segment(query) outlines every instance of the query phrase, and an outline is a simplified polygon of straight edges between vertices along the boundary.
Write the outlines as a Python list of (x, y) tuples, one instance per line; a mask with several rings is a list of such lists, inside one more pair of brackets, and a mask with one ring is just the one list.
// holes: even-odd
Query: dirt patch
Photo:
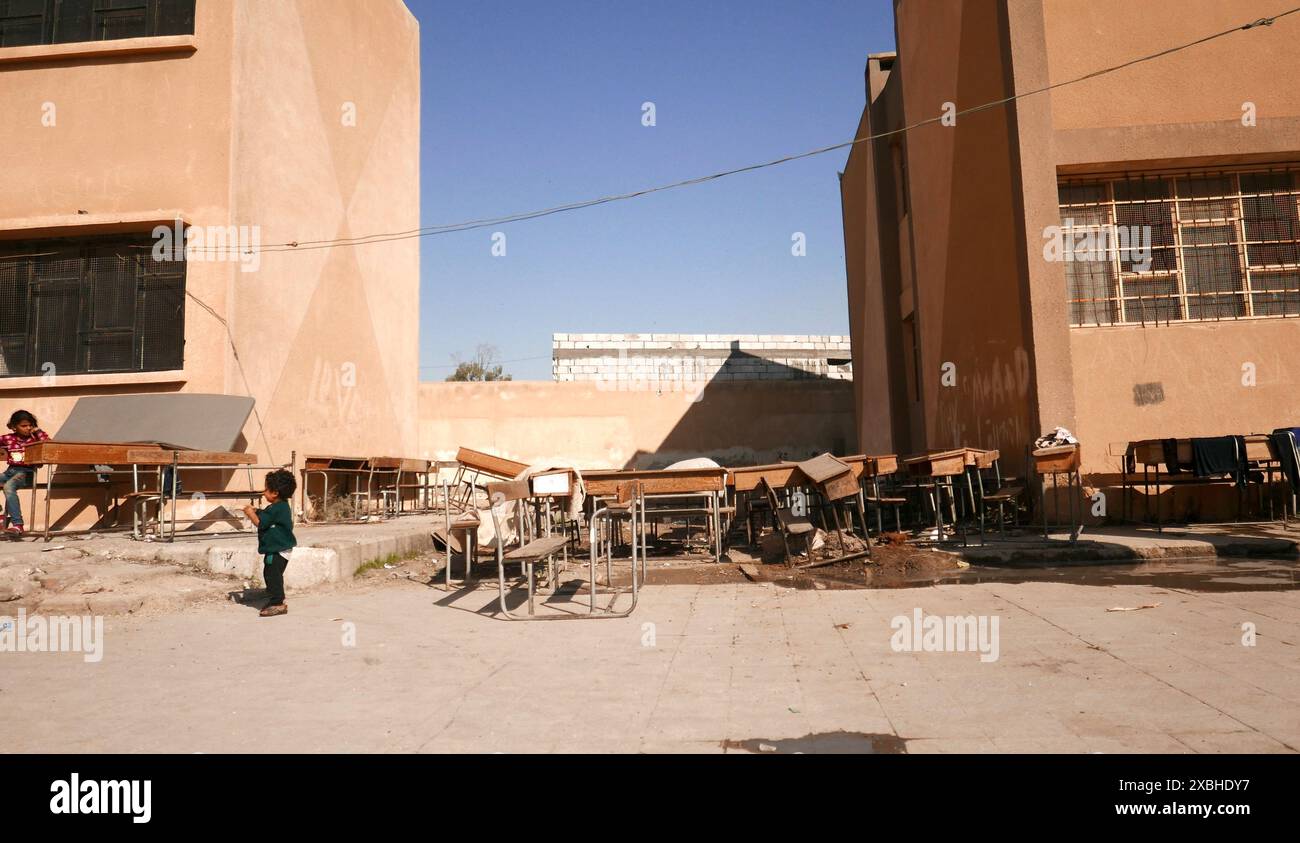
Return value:
[(904, 534), (889, 534), (885, 537), (889, 543), (872, 546), (870, 555), (834, 562), (827, 561), (844, 554), (862, 554), (867, 548), (862, 539), (846, 533), (839, 537), (834, 531), (826, 535), (819, 530), (810, 551), (796, 552), (790, 561), (786, 562), (779, 535), (773, 543), (771, 533), (762, 540), (763, 564), (751, 564), (750, 568), (757, 572), (756, 580), (801, 589), (885, 588), (910, 586), (945, 578), (968, 566), (954, 554), (911, 545)]
[(897, 588), (932, 582), (949, 576), (962, 569), (962, 563), (949, 554), (907, 546), (881, 546), (872, 548), (872, 557), (802, 569), (779, 564), (767, 564), (757, 567), (758, 580), (792, 588), (820, 590), (862, 588)]
[(886, 587), (889, 581), (902, 583), (939, 578), (970, 566), (953, 554), (919, 547), (908, 544), (892, 544), (873, 548), (872, 557), (868, 562), (867, 568), (875, 579), (877, 586)]
[[(653, 561), (647, 571), (646, 584), (651, 585), (709, 585), (747, 582), (738, 565), (725, 563), (703, 562), (657, 566)], [(630, 581), (630, 577), (619, 577), (616, 573), (616, 582), (622, 579)]]
[(104, 557), (88, 557), (72, 560), (51, 555), (0, 568), (0, 615), (12, 615), (19, 610), (55, 615), (83, 615), (161, 614), (174, 611), (192, 603), (222, 600), (236, 580), (195, 572), (180, 566), (139, 563)]
[[(389, 581), (408, 580), (424, 583), (432, 582), (436, 574), (439, 584), (443, 581), (442, 573), (444, 557), (441, 552), (427, 552), (404, 558), (378, 560), (359, 569), (354, 576), (354, 581), (375, 584)], [(473, 574), (480, 579), (496, 579), (495, 558), (490, 559), (482, 558), (475, 562)], [(453, 563), (453, 575), (458, 582), (464, 574), (462, 557), (458, 556)]]

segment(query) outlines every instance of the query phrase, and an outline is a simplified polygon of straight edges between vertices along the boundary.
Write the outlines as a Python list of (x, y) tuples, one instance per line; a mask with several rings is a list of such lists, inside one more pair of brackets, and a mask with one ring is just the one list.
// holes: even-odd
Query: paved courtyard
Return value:
[[(914, 752), (1289, 752), (1300, 748), (1300, 594), (1293, 590), (1203, 591), (1157, 586), (1034, 582), (965, 584), (894, 590), (795, 590), (749, 583), (649, 587), (630, 619), (555, 623), (509, 623), (494, 618), (495, 590), (446, 593), (411, 581), (387, 581), (291, 595), (289, 616), (260, 620), (248, 606), (210, 601), (153, 617), (108, 617), (102, 662), (88, 665), (79, 654), (0, 653), (0, 700), (11, 725), (4, 744), (10, 752), (645, 752), (816, 751), (839, 747)], [(998, 616), (998, 659), (986, 662), (975, 652), (900, 652), (891, 647), (892, 618), (925, 615)], [(1255, 646), (1242, 645), (1246, 622), (1256, 625)]]

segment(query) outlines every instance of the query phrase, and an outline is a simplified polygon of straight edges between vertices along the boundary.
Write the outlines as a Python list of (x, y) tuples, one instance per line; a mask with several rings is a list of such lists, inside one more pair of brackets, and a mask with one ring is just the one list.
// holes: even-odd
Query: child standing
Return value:
[(26, 448), (36, 443), (49, 440), (49, 435), (39, 428), (37, 420), (31, 412), (19, 410), (12, 414), (7, 425), (11, 433), (0, 436), (0, 447), (7, 459), (7, 467), (1, 478), (5, 500), (5, 531), (10, 537), (21, 538), (24, 532), (24, 524), (18, 493), (20, 489), (32, 488), (36, 467), (27, 463), (25, 457)]
[(288, 501), (296, 491), (296, 480), (290, 471), (282, 469), (266, 474), (263, 496), (268, 505), (260, 510), (250, 505), (244, 507), (244, 512), (258, 528), (259, 552), (264, 558), (263, 574), (270, 600), (260, 613), (261, 618), (287, 614), (283, 581), (284, 573), (288, 563), (287, 552), (296, 546), (291, 508)]

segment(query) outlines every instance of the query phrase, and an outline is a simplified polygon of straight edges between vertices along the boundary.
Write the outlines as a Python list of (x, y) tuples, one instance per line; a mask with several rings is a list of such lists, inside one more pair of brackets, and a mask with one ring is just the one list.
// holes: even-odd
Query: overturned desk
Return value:
[[(865, 534), (866, 518), (861, 481), (866, 465), (866, 460), (856, 460), (851, 464), (828, 453), (798, 463), (799, 470), (810, 482), (812, 487), (820, 496), (824, 505), (829, 505), (835, 520), (836, 536), (839, 548), (839, 557), (815, 563), (826, 564), (871, 555), (869, 537)], [(839, 506), (842, 501), (855, 498), (857, 502), (866, 540), (866, 550), (854, 553), (846, 553), (842, 526), (839, 513)], [(828, 527), (823, 514), (823, 524)]]
[(480, 491), (486, 492), (486, 484), (479, 481), (485, 476), (491, 480), (515, 480), (530, 467), (524, 463), (462, 446), (458, 449), (455, 460), (459, 467), (452, 482), (452, 487), (456, 492), (456, 500), (464, 506), (469, 506), (473, 504), (475, 494)]
[[(865, 536), (866, 530), (866, 503), (883, 501), (885, 505), (894, 505), (895, 498), (881, 498), (880, 479), (896, 473), (900, 465), (896, 455), (859, 455), (831, 458), (851, 471), (851, 480), (844, 478), (842, 469), (834, 465), (821, 463), (831, 455), (824, 455), (804, 463), (788, 462), (751, 466), (728, 467), (728, 486), (737, 497), (754, 492), (763, 486), (773, 490), (787, 490), (811, 488), (831, 500), (838, 500), (856, 493)], [(752, 528), (747, 514), (747, 526), (750, 542), (753, 542)], [(869, 496), (864, 491), (869, 480), (873, 492)], [(824, 485), (827, 480), (834, 482), (834, 489), (829, 489)], [(881, 518), (877, 509), (877, 522)]]

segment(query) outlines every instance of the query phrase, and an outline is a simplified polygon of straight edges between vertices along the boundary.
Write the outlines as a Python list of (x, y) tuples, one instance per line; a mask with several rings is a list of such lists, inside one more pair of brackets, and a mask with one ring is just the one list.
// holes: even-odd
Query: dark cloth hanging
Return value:
[(1162, 439), (1162, 446), (1167, 473), (1172, 474), (1179, 474), (1181, 470), (1179, 464), (1177, 452), (1177, 439)]
[(1247, 463), (1244, 437), (1238, 436), (1193, 438), (1191, 442), (1192, 452), (1193, 472), (1197, 478), (1211, 477), (1225, 474), (1233, 477), (1239, 485), (1245, 485), (1247, 473)]
[(1277, 430), (1269, 436), (1274, 451), (1277, 455), (1283, 472), (1291, 485), (1294, 493), (1300, 494), (1300, 466), (1297, 462), (1296, 446), (1297, 438), (1294, 428), (1285, 428)]

